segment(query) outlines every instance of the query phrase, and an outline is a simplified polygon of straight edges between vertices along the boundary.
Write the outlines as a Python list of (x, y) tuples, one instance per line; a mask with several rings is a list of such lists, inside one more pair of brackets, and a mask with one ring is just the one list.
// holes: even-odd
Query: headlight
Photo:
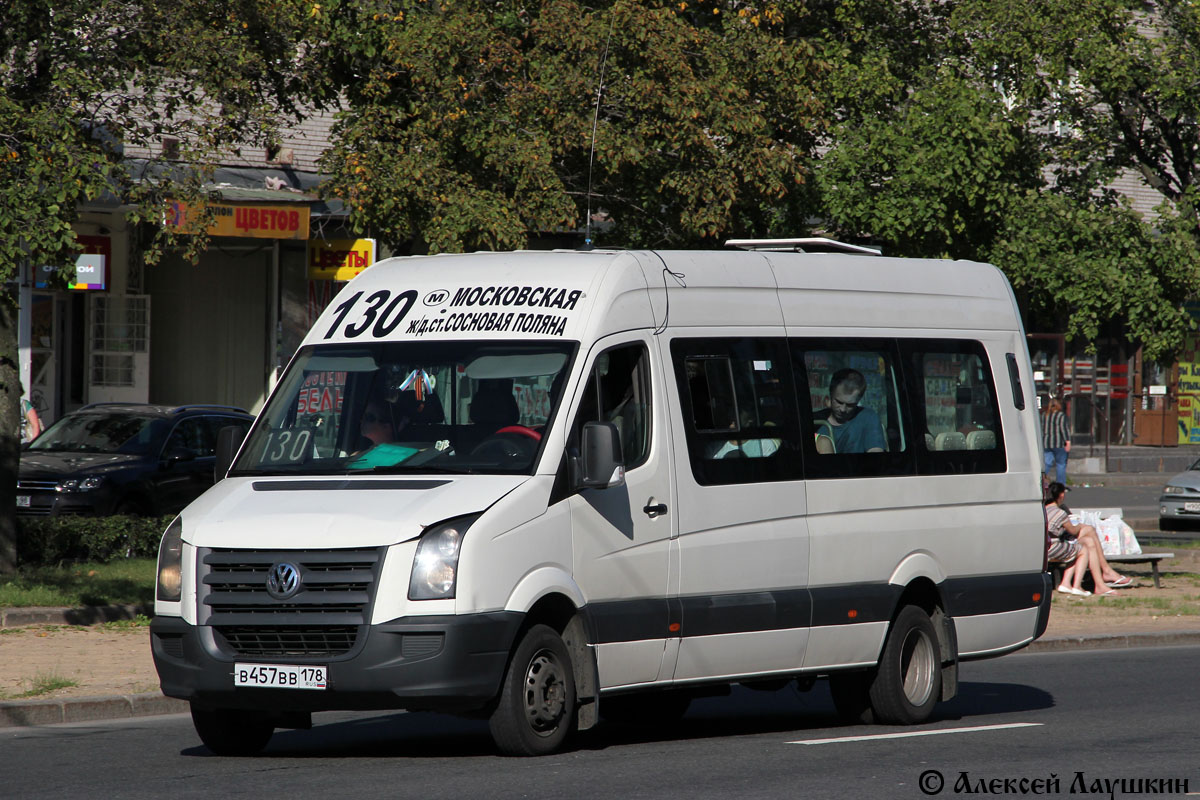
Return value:
[(1164, 493), (1169, 494), (1183, 494), (1186, 492), (1185, 487), (1168, 485), (1164, 489)]
[(462, 539), (470, 525), (477, 519), (477, 514), (440, 523), (430, 527), (422, 534), (413, 562), (408, 596), (410, 600), (439, 599), (450, 599), (455, 597), (458, 562)]
[(56, 491), (63, 493), (67, 493), (91, 491), (101, 486), (104, 479), (100, 476), (93, 476), (81, 479), (71, 479), (60, 481), (56, 486)]
[(164, 533), (159, 548), (156, 596), (158, 600), (174, 602), (181, 600), (182, 530), (181, 518), (177, 516)]

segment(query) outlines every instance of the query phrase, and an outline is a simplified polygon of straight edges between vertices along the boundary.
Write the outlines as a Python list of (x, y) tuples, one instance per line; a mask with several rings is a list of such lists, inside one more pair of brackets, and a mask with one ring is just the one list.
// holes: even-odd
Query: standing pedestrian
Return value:
[(20, 401), (21, 425), (20, 423), (21, 444), (31, 442), (41, 434), (43, 427), (36, 408), (28, 398), (22, 394)]
[(1043, 439), (1045, 466), (1045, 472), (1048, 477), (1052, 466), (1055, 471), (1054, 481), (1066, 485), (1066, 468), (1071, 446), (1069, 430), (1061, 401), (1053, 397), (1049, 402), (1043, 418)]

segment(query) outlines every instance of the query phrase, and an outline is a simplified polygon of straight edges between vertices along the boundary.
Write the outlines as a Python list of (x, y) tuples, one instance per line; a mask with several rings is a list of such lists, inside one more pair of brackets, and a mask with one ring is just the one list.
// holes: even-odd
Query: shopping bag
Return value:
[(1121, 517), (1109, 517), (1099, 521), (1095, 526), (1104, 555), (1120, 555), (1123, 551), (1124, 528), (1126, 527)]

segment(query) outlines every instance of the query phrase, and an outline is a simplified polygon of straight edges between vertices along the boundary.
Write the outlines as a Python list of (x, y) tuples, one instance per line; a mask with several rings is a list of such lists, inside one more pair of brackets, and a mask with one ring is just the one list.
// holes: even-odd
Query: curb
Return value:
[(111, 621), (132, 620), (139, 616), (152, 617), (154, 612), (153, 605), (116, 605), (114, 606), (92, 606), (76, 608), (48, 607), (0, 608), (0, 627), (16, 627), (40, 624), (88, 625)]
[(1077, 650), (1120, 649), (1140, 647), (1182, 646), (1200, 644), (1200, 630), (1191, 631), (1147, 632), (1123, 634), (1103, 634), (1055, 637), (1038, 639), (1025, 648), (1024, 652), (1034, 653), (1045, 652), (1061, 652)]
[(129, 695), (70, 698), (61, 700), (36, 700), (0, 702), (0, 728), (40, 726), (76, 722), (89, 722), (183, 713), (189, 711), (189, 704), (185, 701), (166, 697), (157, 692)]

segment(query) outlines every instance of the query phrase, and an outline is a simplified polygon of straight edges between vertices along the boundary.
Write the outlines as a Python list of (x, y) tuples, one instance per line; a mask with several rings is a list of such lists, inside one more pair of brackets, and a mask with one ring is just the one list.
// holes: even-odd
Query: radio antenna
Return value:
[(594, 110), (594, 114), (588, 170), (587, 198), (586, 202), (587, 210), (585, 226), (585, 240), (584, 249), (589, 251), (592, 247), (592, 236), (591, 232), (592, 218), (591, 208), (592, 196), (593, 169), (598, 120), (604, 86), (607, 60), (612, 33), (615, 22), (615, 14), (610, 19), (610, 26), (603, 53), (600, 67), (597, 94)]

